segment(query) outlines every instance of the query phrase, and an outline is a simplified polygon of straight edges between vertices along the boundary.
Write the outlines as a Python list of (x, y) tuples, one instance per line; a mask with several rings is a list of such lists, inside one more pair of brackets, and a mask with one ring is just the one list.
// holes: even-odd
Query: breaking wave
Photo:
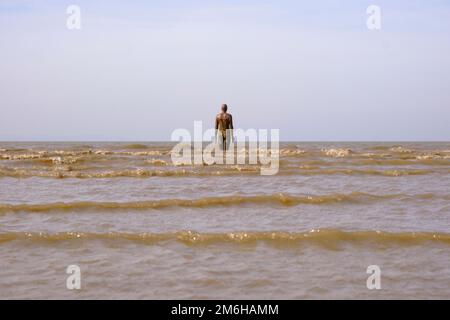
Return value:
[[(170, 169), (168, 163), (163, 160), (150, 160), (144, 163), (154, 166), (169, 168), (166, 170), (153, 170), (140, 168), (136, 169), (111, 170), (97, 171), (89, 171), (77, 170), (71, 166), (55, 167), (54, 170), (33, 170), (22, 168), (18, 168), (0, 167), (0, 177), (21, 178), (29, 178), (33, 177), (63, 179), (69, 178), (84, 179), (125, 178), (176, 177), (203, 177), (226, 176), (255, 175), (259, 175), (262, 167), (246, 165), (222, 166), (185, 166), (179, 169)], [(423, 169), (394, 169), (388, 170), (364, 169), (353, 169), (343, 168), (337, 169), (323, 168), (312, 165), (302, 165), (294, 166), (282, 166), (277, 175), (289, 176), (336, 175), (370, 175), (392, 177), (423, 175), (438, 173), (449, 173), (450, 171)], [(68, 164), (71, 162), (61, 162), (56, 159), (55, 164)]]
[(354, 153), (351, 149), (322, 149), (322, 152), (326, 153), (324, 154), (331, 157), (345, 157), (350, 155)]
[(230, 243), (237, 244), (264, 242), (279, 245), (292, 245), (311, 244), (333, 249), (342, 244), (372, 244), (410, 246), (419, 245), (428, 242), (434, 242), (450, 246), (450, 234), (446, 233), (420, 232), (406, 232), (396, 233), (377, 231), (346, 231), (327, 229), (318, 229), (305, 232), (285, 232), (281, 231), (265, 232), (246, 232), (242, 231), (222, 233), (200, 233), (192, 231), (182, 231), (170, 233), (95, 233), (74, 232), (54, 233), (36, 233), (20, 232), (4, 233), (0, 234), (0, 244), (13, 241), (46, 242), (83, 241), (97, 240), (102, 241), (130, 241), (146, 245), (157, 244), (163, 242), (177, 242), (187, 245), (205, 245)]
[(340, 203), (366, 203), (376, 201), (395, 199), (402, 200), (443, 198), (450, 201), (450, 196), (439, 196), (432, 194), (421, 194), (417, 195), (395, 194), (377, 195), (358, 192), (353, 192), (348, 194), (314, 195), (296, 196), (284, 194), (276, 194), (245, 196), (209, 197), (194, 199), (167, 199), (147, 201), (125, 202), (94, 202), (90, 201), (74, 202), (63, 202), (36, 204), (0, 204), (0, 213), (17, 212), (38, 212), (85, 211), (91, 210), (98, 211), (113, 211), (136, 210), (161, 209), (171, 207), (185, 207), (202, 208), (218, 206), (230, 206), (250, 204), (259, 205), (270, 205), (293, 206), (304, 204), (317, 205), (322, 205)]

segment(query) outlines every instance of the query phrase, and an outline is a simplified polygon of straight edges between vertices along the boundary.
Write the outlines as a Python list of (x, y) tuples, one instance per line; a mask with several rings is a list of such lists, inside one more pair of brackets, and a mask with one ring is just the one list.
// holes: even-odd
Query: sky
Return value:
[[(205, 130), (212, 125), (222, 103), (227, 103), (236, 128), (279, 129), (281, 141), (450, 141), (450, 0), (416, 0), (318, 0), (314, 1), (282, 0), (203, 1), (185, 0), (170, 1), (62, 0), (0, 0), (0, 141), (67, 141), (169, 141), (174, 129), (183, 128), (193, 131), (194, 121), (203, 121)], [(369, 30), (365, 24), (370, 15), (365, 11), (371, 4), (381, 8), (381, 30)], [(80, 7), (81, 30), (68, 30), (66, 23), (69, 16), (66, 11), (69, 4)]]

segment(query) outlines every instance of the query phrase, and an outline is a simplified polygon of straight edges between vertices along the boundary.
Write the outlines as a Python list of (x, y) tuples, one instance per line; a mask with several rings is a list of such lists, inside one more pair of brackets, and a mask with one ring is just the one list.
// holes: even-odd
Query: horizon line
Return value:
[[(122, 142), (127, 143), (131, 142), (148, 143), (178, 143), (184, 141), (158, 140), (0, 140), (0, 143), (12, 143), (16, 142), (21, 143), (35, 143), (68, 142), (78, 143), (87, 142), (103, 143), (116, 142)], [(356, 143), (379, 142), (389, 143), (400, 142), (404, 142), (408, 143), (419, 142), (423, 143), (448, 142), (450, 143), (450, 140), (281, 140), (278, 142), (294, 142), (309, 143), (332, 142), (351, 142)], [(207, 140), (193, 140), (190, 142), (211, 142), (213, 141)]]

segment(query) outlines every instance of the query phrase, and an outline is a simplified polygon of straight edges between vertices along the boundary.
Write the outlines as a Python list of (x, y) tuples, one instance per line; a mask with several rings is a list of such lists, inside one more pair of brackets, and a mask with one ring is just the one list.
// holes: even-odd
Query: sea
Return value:
[(278, 150), (269, 150), (279, 157), (279, 171), (272, 175), (262, 175), (259, 164), (174, 164), (171, 155), (175, 144), (170, 142), (0, 142), (0, 299), (450, 299), (450, 142), (281, 142)]

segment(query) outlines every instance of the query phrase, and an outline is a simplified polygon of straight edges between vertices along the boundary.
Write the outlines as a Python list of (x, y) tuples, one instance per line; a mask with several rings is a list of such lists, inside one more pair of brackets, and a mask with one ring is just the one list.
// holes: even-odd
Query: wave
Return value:
[(38, 171), (34, 171), (23, 169), (10, 169), (0, 168), (0, 177), (23, 178), (29, 178), (34, 177), (63, 179), (67, 178), (86, 179), (95, 178), (93, 179), (112, 178), (127, 178), (125, 177), (133, 178), (156, 177), (170, 177), (181, 176), (198, 175), (198, 174), (184, 169), (180, 170), (157, 170), (135, 169), (120, 170), (114, 171), (92, 172), (74, 171), (73, 168), (68, 168), (69, 170)]
[(306, 155), (307, 152), (305, 150), (293, 149), (281, 149), (279, 153), (282, 155), (289, 156), (302, 156)]
[(93, 240), (108, 241), (130, 241), (148, 245), (157, 244), (163, 242), (178, 242), (187, 245), (206, 245), (227, 243), (238, 244), (264, 242), (279, 245), (289, 245), (313, 244), (335, 250), (340, 244), (372, 244), (391, 245), (412, 246), (432, 242), (446, 245), (450, 245), (450, 234), (446, 233), (422, 232), (405, 232), (397, 233), (377, 231), (347, 231), (327, 229), (318, 229), (305, 232), (285, 232), (281, 231), (265, 232), (246, 232), (242, 231), (222, 233), (200, 233), (192, 231), (184, 231), (169, 233), (90, 233), (79, 232), (47, 233), (12, 232), (0, 234), (0, 244), (13, 241), (46, 242), (85, 241)]
[(378, 201), (396, 199), (401, 200), (424, 199), (443, 199), (450, 200), (450, 196), (439, 196), (432, 194), (421, 194), (417, 195), (395, 194), (377, 195), (358, 192), (354, 192), (347, 194), (315, 195), (296, 196), (284, 194), (271, 194), (265, 195), (243, 196), (209, 197), (194, 199), (167, 199), (146, 201), (126, 202), (94, 202), (90, 201), (74, 202), (61, 202), (37, 204), (0, 204), (0, 213), (19, 212), (26, 212), (43, 213), (47, 212), (94, 211), (113, 211), (138, 210), (161, 209), (171, 207), (185, 207), (202, 208), (220, 206), (232, 206), (249, 204), (260, 205), (270, 205), (295, 206), (303, 204), (316, 205), (323, 205), (341, 203), (366, 203), (374, 201)]
[(23, 148), (0, 148), (0, 152), (20, 152), (29, 151), (29, 149)]
[(136, 144), (129, 144), (122, 146), (120, 146), (120, 148), (127, 149), (147, 149), (148, 147), (147, 145), (135, 143)]
[[(185, 168), (173, 170), (164, 160), (150, 160), (144, 163), (165, 168), (168, 170), (151, 170), (142, 168), (107, 171), (83, 171), (71, 166), (63, 167), (57, 166), (50, 170), (34, 170), (19, 168), (0, 167), (0, 178), (4, 177), (17, 178), (29, 178), (33, 177), (63, 179), (71, 178), (82, 179), (126, 178), (174, 177), (205, 177), (228, 176), (259, 175), (262, 169), (258, 166), (240, 165), (228, 166), (207, 166), (203, 165), (197, 166), (184, 166)], [(420, 169), (395, 169), (387, 170), (365, 169), (347, 169), (349, 168), (336, 169), (322, 168), (317, 166), (305, 165), (288, 165), (281, 167), (277, 175), (288, 176), (343, 175), (370, 175), (392, 177), (423, 175), (438, 173), (445, 174), (450, 172), (450, 170), (444, 171), (440, 170)], [(53, 164), (61, 165), (62, 164), (66, 165), (70, 163), (56, 160)]]
[(396, 146), (398, 147), (393, 147), (389, 149), (390, 151), (398, 153), (414, 153), (415, 151), (416, 150), (406, 148), (401, 146)]
[(44, 153), (28, 153), (26, 154), (0, 154), (0, 159), (3, 160), (26, 160), (41, 159), (45, 157), (47, 155)]
[(296, 164), (300, 164), (302, 166), (308, 166), (318, 168), (322, 167), (327, 168), (327, 167), (358, 166), (413, 166), (417, 165), (432, 166), (450, 166), (450, 156), (448, 159), (436, 157), (418, 157), (415, 159), (394, 159), (390, 158), (386, 159), (368, 158), (358, 158), (346, 159), (338, 160), (338, 159), (331, 161), (315, 159), (311, 160), (307, 159), (304, 159), (300, 161), (296, 161), (280, 160), (280, 164), (284, 164), (288, 167)]
[(364, 169), (321, 169), (311, 170), (307, 169), (309, 170), (302, 171), (296, 174), (305, 175), (371, 175), (392, 177), (396, 177), (414, 175), (424, 175), (433, 173), (436, 171), (430, 170), (417, 169), (401, 170), (386, 170)]
[(145, 163), (155, 166), (167, 166), (168, 164), (167, 162), (161, 159), (153, 159), (149, 160), (146, 160)]
[(374, 150), (378, 150), (376, 151), (381, 150), (381, 151), (384, 150), (388, 150), (399, 146), (395, 146), (381, 145), (377, 145), (379, 146), (374, 146), (369, 149)]
[[(370, 159), (431, 160), (450, 160), (450, 150), (421, 151), (417, 151), (400, 147), (388, 148), (385, 153), (371, 152), (357, 152), (348, 148), (335, 148), (316, 150), (312, 149), (308, 150), (282, 148), (279, 150), (273, 150), (257, 149), (262, 153), (276, 154), (283, 158), (297, 158), (304, 159), (309, 157), (313, 158), (344, 158), (349, 159), (366, 158)], [(170, 156), (171, 152), (171, 148), (161, 148), (154, 146), (150, 146), (136, 144), (123, 146), (119, 149), (104, 148), (102, 149), (92, 149), (50, 150), (27, 150), (27, 152), (11, 152), (6, 149), (0, 149), (0, 160), (10, 160), (17, 161), (47, 159), (53, 157), (85, 157), (89, 159), (95, 156), (103, 157), (120, 156), (136, 157), (151, 156)], [(238, 149), (235, 154), (250, 154), (250, 149)]]
[(322, 149), (322, 152), (326, 153), (324, 154), (331, 157), (345, 157), (350, 155), (354, 153), (351, 149), (345, 149), (339, 148), (341, 149)]
[[(351, 161), (340, 163), (343, 165), (363, 165), (368, 166), (366, 165), (387, 166), (407, 166), (416, 165), (435, 166), (450, 165), (450, 157), (447, 158), (443, 157), (421, 156), (418, 156), (412, 159), (397, 159), (393, 158), (387, 159), (372, 159), (370, 158)], [(338, 165), (333, 163), (329, 163), (329, 165)]]
[(113, 155), (132, 156), (145, 156), (166, 155), (170, 155), (170, 151), (164, 150), (157, 150), (135, 151), (117, 151), (101, 149), (96, 150), (91, 149), (87, 150), (63, 150), (45, 151), (22, 153), (0, 153), (0, 160), (12, 160), (16, 161), (25, 160), (41, 159), (45, 159), (58, 156), (75, 157), (79, 157), (83, 156), (87, 157), (92, 156), (109, 156)]

